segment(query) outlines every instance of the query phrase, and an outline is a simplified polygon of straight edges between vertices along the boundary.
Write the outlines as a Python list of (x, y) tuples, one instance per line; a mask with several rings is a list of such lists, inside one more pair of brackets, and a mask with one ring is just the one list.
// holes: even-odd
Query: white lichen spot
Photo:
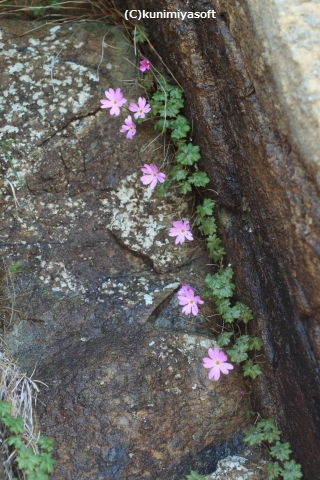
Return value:
[(144, 294), (144, 300), (146, 305), (151, 305), (153, 302), (153, 298), (152, 294)]
[(170, 284), (169, 284), (163, 287), (163, 289), (172, 289), (172, 290), (176, 288), (180, 285), (180, 282), (175, 282)]
[(28, 40), (30, 44), (31, 42), (31, 45), (36, 46), (40, 45), (40, 43), (41, 43), (39, 39), (35, 39), (31, 38), (29, 39)]
[(8, 71), (9, 75), (10, 74), (17, 72), (19, 73), (20, 72), (23, 70), (24, 66), (22, 63), (18, 62), (12, 66), (9, 66)]
[(20, 75), (20, 80), (25, 81), (23, 82), (31, 83), (32, 81), (32, 80), (29, 75), (22, 75), (21, 77)]

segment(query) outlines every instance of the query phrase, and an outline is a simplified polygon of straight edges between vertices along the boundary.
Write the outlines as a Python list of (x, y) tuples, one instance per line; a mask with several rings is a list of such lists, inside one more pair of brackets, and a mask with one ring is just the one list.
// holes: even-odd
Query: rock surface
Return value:
[(207, 476), (207, 480), (264, 480), (268, 478), (266, 468), (267, 462), (261, 458), (261, 454), (258, 459), (249, 459), (243, 456), (229, 456), (219, 462), (217, 468), (213, 474)]
[(157, 19), (145, 21), (151, 41), (184, 89), (188, 100), (188, 113), (194, 128), (193, 141), (202, 148), (202, 168), (210, 175), (220, 209), (220, 223), (229, 261), (234, 266), (238, 297), (252, 308), (255, 314), (254, 333), (263, 337), (265, 344), (264, 378), (255, 382), (256, 407), (264, 417), (276, 417), (286, 440), (291, 442), (296, 460), (303, 464), (304, 475), (309, 479), (317, 478), (319, 472), (320, 430), (320, 381), (319, 377), (320, 341), (319, 311), (320, 301), (319, 240), (320, 236), (319, 167), (319, 62), (318, 53), (320, 12), (318, 2), (304, 2), (284, 0), (265, 2), (246, 0), (239, 2), (223, 0), (209, 2), (205, 0), (187, 2), (162, 0), (119, 0), (118, 4), (123, 9), (206, 11), (213, 8), (218, 12), (217, 18), (209, 20), (187, 20)]
[[(56, 440), (56, 471), (51, 479), (86, 480), (178, 479), (193, 468), (211, 472), (222, 455), (236, 453), (242, 445), (239, 427), (244, 421), (247, 407), (239, 392), (244, 389), (239, 368), (218, 382), (209, 381), (200, 361), (215, 340), (205, 328), (212, 311), (207, 301), (197, 317), (190, 319), (183, 316), (175, 294), (180, 285), (187, 282), (201, 293), (209, 261), (199, 241), (177, 247), (167, 234), (173, 218), (191, 218), (190, 203), (173, 194), (164, 202), (139, 183), (140, 168), (145, 163), (162, 164), (162, 143), (158, 141), (149, 146), (156, 133), (145, 123), (140, 125), (134, 141), (127, 141), (119, 130), (126, 113), (114, 118), (99, 108), (103, 92), (120, 84), (127, 100), (134, 101), (140, 93), (133, 84), (137, 72), (122, 56), (134, 62), (131, 50), (120, 30), (99, 24), (32, 25), (16, 21), (0, 21), (1, 43), (0, 68), (3, 73), (1, 140), (16, 140), (8, 148), (23, 184), (21, 189), (2, 151), (1, 168), (4, 179), (13, 183), (20, 206), (15, 207), (10, 186), (6, 181), (1, 185), (1, 252), (8, 266), (22, 261), (23, 272), (14, 276), (16, 319), (7, 327), (5, 339), (7, 347), (19, 360), (20, 365), (31, 373), (36, 365), (35, 378), (46, 383), (39, 396), (38, 415), (42, 433)], [(103, 38), (108, 47), (99, 69), (100, 81), (96, 76)]]

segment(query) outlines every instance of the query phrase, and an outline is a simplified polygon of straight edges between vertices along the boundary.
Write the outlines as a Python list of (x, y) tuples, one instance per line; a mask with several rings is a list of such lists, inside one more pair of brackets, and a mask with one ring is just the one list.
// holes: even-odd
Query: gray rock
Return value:
[[(30, 25), (17, 21), (0, 21), (2, 40), (8, 39), (0, 56), (0, 69), (6, 73), (2, 82), (5, 125), (1, 126), (1, 140), (15, 138), (15, 143), (9, 149), (24, 186), (20, 188), (3, 154), (1, 158), (4, 178), (14, 184), (20, 207), (16, 209), (7, 182), (2, 185), (0, 237), (2, 254), (8, 266), (22, 261), (25, 272), (13, 276), (16, 315), (5, 336), (6, 346), (19, 360), (19, 364), (31, 373), (36, 365), (34, 377), (45, 383), (39, 396), (38, 415), (42, 433), (55, 439), (56, 472), (52, 479), (85, 480), (167, 479), (172, 476), (179, 477), (195, 466), (208, 471), (212, 457), (215, 463), (227, 449), (235, 453), (241, 446), (241, 434), (235, 435), (244, 420), (247, 407), (239, 392), (243, 387), (240, 370), (236, 368), (219, 382), (209, 381), (201, 360), (215, 340), (210, 333), (212, 307), (207, 301), (199, 315), (190, 319), (182, 315), (175, 294), (180, 285), (187, 282), (201, 293), (209, 262), (201, 242), (196, 241), (177, 247), (167, 234), (173, 217), (190, 218), (192, 213), (189, 202), (176, 195), (161, 201), (140, 185), (138, 178), (144, 163), (162, 164), (162, 145), (159, 140), (146, 149), (156, 134), (146, 123), (140, 125), (134, 141), (126, 140), (119, 130), (126, 113), (114, 118), (99, 109), (104, 90), (121, 86), (128, 101), (135, 101), (142, 91), (131, 88), (137, 72), (123, 57), (135, 62), (128, 44), (119, 29), (99, 24), (34, 25), (42, 28), (29, 33)], [(100, 68), (100, 81), (96, 76), (103, 36), (107, 33), (104, 41), (118, 49), (108, 48)]]

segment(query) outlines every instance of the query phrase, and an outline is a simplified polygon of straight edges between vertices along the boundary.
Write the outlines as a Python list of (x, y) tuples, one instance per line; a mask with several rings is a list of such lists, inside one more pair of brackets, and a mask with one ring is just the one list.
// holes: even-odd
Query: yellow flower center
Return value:
[(186, 230), (182, 228), (180, 231), (181, 233), (185, 233), (186, 231)]
[(118, 102), (114, 100), (113, 104), (114, 102), (115, 106)]
[(133, 126), (129, 126), (129, 129), (132, 130), (135, 128)]
[(143, 109), (141, 109), (140, 108), (139, 113), (144, 113)]
[(155, 177), (158, 175), (155, 173), (153, 173), (152, 176)]
[(190, 304), (194, 304), (195, 303), (194, 300), (190, 299), (189, 302)]
[(218, 360), (216, 360), (215, 363), (216, 365), (220, 365), (222, 363)]

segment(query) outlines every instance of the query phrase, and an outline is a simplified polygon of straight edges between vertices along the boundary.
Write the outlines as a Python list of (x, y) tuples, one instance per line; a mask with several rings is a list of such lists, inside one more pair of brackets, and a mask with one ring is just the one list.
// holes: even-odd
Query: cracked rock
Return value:
[[(35, 25), (42, 27), (29, 33), (30, 25), (25, 22), (4, 20), (0, 22), (1, 41), (0, 66), (3, 76), (1, 140), (16, 139), (9, 149), (23, 186), (19, 185), (3, 154), (0, 158), (4, 182), (0, 192), (0, 247), (7, 266), (21, 261), (23, 273), (13, 276), (16, 314), (11, 324), (6, 323), (5, 344), (30, 374), (36, 365), (34, 377), (48, 385), (41, 387), (37, 411), (41, 432), (55, 440), (56, 470), (51, 480), (99, 480), (167, 479), (189, 473), (191, 467), (209, 468), (227, 447), (235, 454), (242, 445), (238, 429), (244, 420), (247, 407), (239, 393), (244, 387), (238, 367), (218, 382), (209, 381), (201, 360), (215, 340), (208, 328), (213, 309), (207, 301), (198, 315), (191, 319), (182, 315), (176, 294), (179, 287), (187, 282), (200, 293), (204, 290), (203, 278), (209, 272), (208, 259), (201, 243), (196, 241), (177, 247), (167, 233), (173, 219), (192, 218), (190, 199), (171, 194), (160, 200), (138, 181), (143, 163), (163, 164), (162, 145), (147, 122), (141, 123), (133, 142), (118, 131), (127, 113), (114, 117), (99, 109), (100, 99), (106, 89), (121, 87), (128, 101), (134, 101), (142, 93), (131, 86), (137, 70), (121, 57), (136, 61), (121, 30), (107, 26), (106, 43), (118, 47), (107, 49), (97, 78), (97, 68), (106, 27), (100, 24)], [(8, 180), (13, 183), (20, 206), (15, 208)]]

